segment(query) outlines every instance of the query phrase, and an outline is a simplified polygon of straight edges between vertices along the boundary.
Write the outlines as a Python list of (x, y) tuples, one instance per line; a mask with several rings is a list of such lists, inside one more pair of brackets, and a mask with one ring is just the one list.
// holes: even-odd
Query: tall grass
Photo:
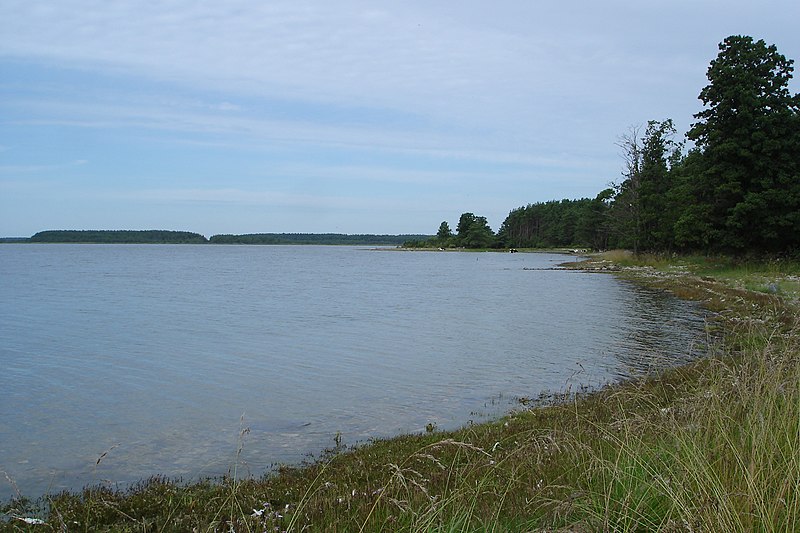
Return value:
[(591, 450), (585, 458), (586, 476), (577, 483), (586, 496), (573, 512), (573, 518), (587, 520), (594, 528), (607, 531), (795, 531), (800, 525), (800, 367), (796, 332), (782, 335), (775, 333), (753, 345), (762, 347), (759, 353), (745, 352), (736, 357), (714, 358), (701, 376), (694, 394), (679, 398), (669, 407), (659, 409), (660, 416), (641, 421), (632, 413), (613, 424), (596, 428), (608, 445), (587, 444)]

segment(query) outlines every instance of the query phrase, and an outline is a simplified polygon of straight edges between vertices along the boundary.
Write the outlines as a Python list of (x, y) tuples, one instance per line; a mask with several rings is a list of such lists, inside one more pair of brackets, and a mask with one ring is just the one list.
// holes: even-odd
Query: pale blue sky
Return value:
[(44, 229), (177, 229), (206, 234), (271, 232), (434, 233), (443, 219), (454, 227), (462, 211), (486, 216), (495, 231), (511, 209), (533, 202), (594, 195), (618, 178), (622, 164), (615, 142), (630, 126), (672, 117), (682, 134), (701, 107), (697, 98), (720, 40), (731, 34), (748, 34), (775, 44), (786, 57), (800, 60), (800, 5), (795, 1), (561, 1), (441, 2), (178, 0), (156, 2), (65, 0), (1, 0), (0, 5), (0, 236), (27, 236)]

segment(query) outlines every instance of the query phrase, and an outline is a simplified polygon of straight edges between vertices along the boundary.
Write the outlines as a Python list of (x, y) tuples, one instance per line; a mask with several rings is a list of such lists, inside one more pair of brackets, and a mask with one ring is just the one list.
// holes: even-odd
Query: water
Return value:
[[(687, 361), (703, 330), (703, 317), (697, 307), (659, 292), (646, 290), (605, 275), (546, 269), (570, 258), (543, 254), (399, 252), (340, 247), (81, 245), (0, 245), (0, 469), (28, 496), (99, 483), (121, 486), (157, 473), (189, 480), (223, 474), (239, 460), (256, 476), (275, 463), (292, 463), (332, 445), (338, 431), (347, 444), (401, 433), (422, 431), (429, 422), (445, 430), (507, 412), (517, 398), (581, 384), (593, 385)], [(0, 472), (0, 499), (16, 493)]]

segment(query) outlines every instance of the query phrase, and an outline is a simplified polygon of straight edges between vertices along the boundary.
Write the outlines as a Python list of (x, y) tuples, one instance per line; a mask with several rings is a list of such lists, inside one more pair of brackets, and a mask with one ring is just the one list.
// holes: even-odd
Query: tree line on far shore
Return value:
[(109, 243), (132, 244), (200, 244), (209, 242), (202, 234), (184, 231), (156, 230), (49, 230), (39, 232), (30, 237), (26, 242), (37, 243)]
[(678, 140), (672, 119), (649, 121), (645, 127), (633, 127), (618, 140), (623, 156), (622, 179), (592, 198), (534, 203), (511, 211), (496, 234), (489, 228), (485, 218), (466, 212), (460, 217), (455, 234), (444, 221), (433, 239), (404, 243), (408, 246), (499, 248), (578, 246), (596, 249), (626, 248), (638, 251), (750, 254), (800, 254), (800, 94), (791, 94), (788, 87), (793, 71), (793, 61), (780, 54), (774, 46), (747, 36), (730, 36), (719, 45), (720, 52), (707, 71), (709, 83), (698, 95), (704, 106), (685, 137), (694, 144), (689, 150)]
[(260, 233), (256, 234), (231, 235), (229, 234), (215, 235), (209, 238), (209, 244), (257, 244), (264, 245), (297, 244), (320, 245), (342, 245), (375, 246), (386, 245), (397, 246), (409, 240), (428, 239), (430, 235), (391, 235), (327, 233), (323, 234), (307, 233)]
[(397, 246), (411, 239), (417, 240), (428, 239), (430, 235), (393, 235), (347, 234), (328, 233), (324, 234), (298, 233), (266, 233), (235, 235), (231, 234), (215, 235), (209, 238), (197, 233), (182, 231), (156, 230), (49, 230), (40, 232), (27, 239), (9, 239), (5, 242), (58, 243), (114, 244), (250, 244), (254, 245), (301, 244), (378, 246), (383, 245)]

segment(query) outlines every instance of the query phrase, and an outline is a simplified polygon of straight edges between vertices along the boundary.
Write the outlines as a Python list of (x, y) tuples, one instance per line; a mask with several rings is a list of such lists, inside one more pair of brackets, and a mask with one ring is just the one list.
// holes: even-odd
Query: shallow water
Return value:
[[(26, 496), (94, 483), (122, 485), (157, 473), (191, 480), (225, 473), (235, 462), (240, 443), (246, 470), (258, 475), (275, 463), (295, 462), (332, 444), (338, 431), (346, 443), (423, 430), (429, 422), (445, 430), (507, 412), (516, 398), (581, 384), (593, 385), (687, 361), (703, 336), (703, 315), (697, 307), (656, 291), (646, 290), (607, 275), (549, 269), (569, 257), (544, 254), (463, 253), (377, 251), (350, 247), (165, 245), (7, 245), (0, 246), (0, 385), (0, 467)], [(0, 498), (10, 498), (16, 491), (0, 472)]]

